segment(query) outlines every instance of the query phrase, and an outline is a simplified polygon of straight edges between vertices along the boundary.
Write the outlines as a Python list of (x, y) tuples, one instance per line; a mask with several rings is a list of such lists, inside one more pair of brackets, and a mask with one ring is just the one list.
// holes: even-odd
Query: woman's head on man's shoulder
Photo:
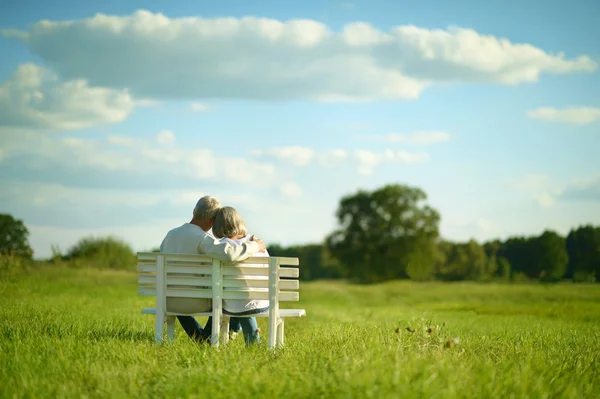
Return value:
[(247, 235), (247, 229), (244, 220), (236, 209), (232, 207), (226, 206), (227, 207), (222, 207), (216, 212), (214, 222), (212, 227), (213, 235), (217, 238), (221, 238), (226, 237), (232, 239), (241, 239)]

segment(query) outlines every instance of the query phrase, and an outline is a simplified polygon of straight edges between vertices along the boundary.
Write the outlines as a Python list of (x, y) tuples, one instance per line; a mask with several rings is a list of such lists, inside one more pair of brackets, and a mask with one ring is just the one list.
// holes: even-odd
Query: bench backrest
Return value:
[(299, 268), (281, 266), (299, 266), (299, 258), (273, 257), (253, 257), (234, 264), (227, 264), (203, 255), (193, 255), (171, 254), (151, 252), (152, 253), (138, 253), (138, 294), (144, 296), (199, 298), (213, 299), (214, 306), (221, 308), (221, 299), (258, 299), (274, 301), (299, 301)]

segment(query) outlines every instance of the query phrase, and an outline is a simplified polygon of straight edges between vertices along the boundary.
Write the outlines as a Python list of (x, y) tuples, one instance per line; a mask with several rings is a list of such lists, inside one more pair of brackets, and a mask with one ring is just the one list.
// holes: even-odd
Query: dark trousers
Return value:
[[(189, 336), (193, 339), (200, 342), (209, 342), (212, 334), (212, 317), (209, 317), (204, 328), (202, 328), (199, 322), (193, 316), (177, 316), (180, 323), (187, 334)], [(238, 332), (243, 331), (246, 344), (256, 343), (260, 342), (260, 335), (255, 317), (231, 317), (230, 320), (229, 330), (231, 331)]]

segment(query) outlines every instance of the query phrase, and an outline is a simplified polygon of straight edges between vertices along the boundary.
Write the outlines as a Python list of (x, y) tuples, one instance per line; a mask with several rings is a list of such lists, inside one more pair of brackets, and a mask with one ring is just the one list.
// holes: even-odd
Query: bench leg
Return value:
[(230, 318), (226, 316), (223, 316), (221, 324), (221, 340), (224, 345), (226, 345), (229, 341), (229, 330)]
[(168, 342), (172, 342), (174, 341), (174, 337), (175, 321), (176, 317), (174, 316), (167, 316), (167, 336)]
[(277, 329), (277, 346), (283, 346), (284, 344), (284, 320), (282, 317), (280, 320), (279, 318), (279, 323)]
[(211, 346), (215, 347), (219, 346), (220, 340), (221, 325), (222, 321), (222, 316), (218, 315), (220, 314), (219, 313), (213, 312), (212, 321), (212, 323)]
[(277, 326), (277, 319), (271, 316), (269, 318), (268, 343), (268, 349), (270, 350), (274, 348), (276, 344)]
[(155, 330), (155, 343), (162, 343), (163, 341), (164, 329), (165, 319), (165, 315), (162, 313), (157, 313), (155, 323), (156, 321)]

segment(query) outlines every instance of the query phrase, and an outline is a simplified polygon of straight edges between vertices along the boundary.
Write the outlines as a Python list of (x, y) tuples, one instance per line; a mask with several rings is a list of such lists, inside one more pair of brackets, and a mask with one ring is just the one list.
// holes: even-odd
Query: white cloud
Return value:
[(284, 147), (264, 149), (261, 150), (257, 149), (250, 151), (251, 155), (258, 157), (263, 157), (276, 159), (297, 166), (307, 166), (315, 162), (322, 166), (329, 166), (336, 165), (348, 159), (348, 152), (343, 149), (335, 149), (318, 152), (314, 149), (308, 147), (296, 146), (292, 146), (288, 147)]
[(519, 178), (509, 179), (506, 181), (512, 186), (521, 189), (533, 191), (543, 191), (547, 189), (552, 186), (551, 180), (548, 176), (544, 175), (531, 173), (520, 177)]
[(89, 86), (86, 80), (80, 79), (65, 81), (60, 81), (56, 75), (45, 69), (34, 64), (24, 64), (19, 66), (10, 79), (4, 82), (0, 89), (0, 125), (64, 129), (83, 129), (99, 124), (120, 122), (127, 118), (137, 104), (127, 90), (116, 90)]
[(443, 217), (440, 225), (441, 235), (447, 239), (463, 241), (467, 241), (471, 239), (480, 239), (484, 237), (488, 238), (499, 231), (497, 224), (490, 220), (482, 217), (474, 218), (476, 219), (458, 218), (454, 216)]
[(37, 161), (41, 163), (46, 159), (56, 161), (60, 163), (68, 163), (69, 166), (74, 167), (83, 165), (95, 167), (103, 170), (114, 171), (132, 170), (137, 168), (137, 162), (133, 157), (125, 156), (120, 152), (112, 150), (106, 146), (101, 141), (95, 140), (86, 140), (74, 137), (67, 137), (59, 140), (45, 139), (40, 143), (42, 146), (36, 150), (30, 150), (30, 154), (38, 158)]
[(541, 206), (546, 207), (553, 207), (558, 201), (571, 200), (600, 202), (600, 174), (590, 178), (580, 179), (574, 179), (564, 182), (553, 180), (544, 175), (529, 174), (517, 179), (511, 179), (507, 182), (514, 187), (527, 191), (531, 193), (535, 202)]
[(491, 221), (487, 219), (483, 218), (480, 218), (476, 219), (475, 224), (479, 230), (480, 230), (485, 233), (492, 233), (496, 228), (495, 224)]
[(537, 203), (541, 206), (546, 207), (550, 207), (554, 205), (556, 201), (554, 197), (548, 193), (543, 193), (539, 195), (538, 195), (534, 198)]
[(451, 137), (452, 137), (450, 133), (443, 131), (417, 131), (419, 132), (407, 133), (392, 133), (384, 135), (375, 135), (363, 136), (363, 138), (373, 140), (394, 143), (414, 144), (423, 145), (446, 142), (450, 141)]
[(366, 175), (371, 175), (373, 172), (375, 167), (383, 163), (414, 164), (423, 162), (428, 159), (428, 155), (424, 153), (415, 153), (399, 150), (400, 151), (386, 150), (382, 152), (376, 152), (360, 149), (355, 151), (355, 156), (358, 162), (357, 170), (359, 174)]
[(304, 166), (309, 164), (314, 158), (316, 154), (315, 150), (311, 148), (299, 146), (288, 146), (290, 147), (285, 147), (265, 149), (256, 149), (251, 151), (250, 153), (255, 156), (272, 158), (290, 163), (297, 166)]
[(123, 146), (128, 147), (133, 145), (134, 144), (134, 140), (132, 138), (123, 136), (115, 135), (108, 135), (108, 142), (115, 145)]
[(232, 156), (217, 154), (210, 149), (181, 147), (175, 144), (175, 135), (170, 131), (161, 131), (155, 139), (133, 139), (120, 136), (108, 135), (105, 140), (76, 137), (52, 137), (46, 134), (35, 132), (0, 130), (1, 135), (7, 134), (7, 143), (4, 147), (8, 159), (14, 154), (27, 158), (28, 167), (34, 167), (39, 170), (43, 170), (51, 165), (61, 165), (70, 170), (76, 170), (81, 167), (90, 167), (100, 172), (123, 172), (147, 176), (154, 174), (172, 178), (177, 177), (191, 181), (200, 180), (243, 182), (259, 186), (274, 184), (276, 177), (276, 171), (273, 165)]
[(528, 174), (515, 179), (508, 179), (507, 183), (513, 187), (529, 192), (532, 196), (533, 200), (539, 205), (543, 207), (550, 207), (554, 205), (557, 197), (562, 193), (561, 185), (554, 182), (546, 175), (536, 174)]
[(160, 103), (160, 102), (150, 99), (137, 99), (135, 100), (135, 104), (136, 106), (145, 107), (155, 107), (161, 104)]
[(301, 187), (297, 184), (292, 182), (286, 182), (288, 183), (284, 183), (281, 187), (280, 190), (283, 195), (287, 197), (299, 197), (301, 196), (303, 191), (302, 191)]
[(224, 158), (219, 164), (221, 169), (225, 172), (225, 174), (231, 181), (242, 182), (252, 185), (253, 184), (260, 185), (261, 180), (266, 180), (270, 176), (274, 176), (276, 172), (275, 168), (272, 164), (252, 162), (246, 159), (238, 158)]
[(324, 166), (329, 166), (336, 165), (347, 160), (349, 156), (347, 151), (343, 149), (333, 149), (324, 152), (318, 155), (319, 163)]
[(343, 123), (328, 123), (325, 125), (327, 128), (331, 128), (341, 130), (349, 130), (356, 131), (365, 130), (369, 130), (373, 128), (373, 126), (367, 123), (361, 122), (347, 122)]
[(577, 125), (585, 125), (593, 123), (600, 118), (600, 108), (588, 107), (569, 107), (561, 109), (546, 107), (541, 107), (527, 112), (527, 115), (531, 118), (537, 119), (549, 122), (558, 122)]
[(72, 187), (57, 183), (27, 182), (13, 181), (5, 187), (3, 194), (4, 198), (9, 198), (14, 201), (27, 203), (31, 201), (37, 205), (43, 205), (52, 203), (56, 203), (60, 205), (95, 206), (125, 205), (140, 206), (146, 206), (155, 204), (162, 200), (168, 200), (175, 195), (167, 190), (156, 190), (148, 192), (100, 188), (84, 188)]
[[(341, 149), (335, 149), (318, 152), (312, 148), (295, 146), (291, 147), (274, 148), (259, 150), (252, 150), (250, 154), (260, 157), (269, 157), (298, 166), (309, 166), (315, 159), (319, 165), (327, 167), (337, 165), (350, 159), (348, 151)], [(424, 153), (415, 153), (402, 150), (385, 150), (381, 152), (377, 152), (361, 149), (355, 149), (353, 152), (353, 160), (358, 164), (357, 169), (358, 173), (364, 175), (369, 175), (373, 173), (374, 168), (383, 163), (411, 164), (423, 162), (428, 159), (428, 155)]]
[(190, 107), (191, 110), (195, 112), (202, 112), (207, 111), (211, 109), (211, 107), (204, 104), (198, 103), (192, 103)]
[(573, 180), (569, 185), (565, 187), (560, 196), (560, 199), (567, 200), (573, 200), (586, 201), (600, 203), (600, 175), (597, 175), (591, 178)]
[(409, 25), (395, 27), (386, 33), (366, 23), (358, 22), (345, 25), (341, 32), (334, 32), (327, 26), (314, 20), (291, 20), (286, 22), (265, 18), (172, 18), (142, 10), (128, 16), (112, 16), (98, 14), (91, 18), (69, 21), (41, 21), (34, 24), (26, 31), (4, 30), (3, 35), (22, 41), (32, 53), (54, 66), (62, 76), (69, 78), (86, 78), (93, 85), (122, 88), (128, 85), (136, 95), (153, 98), (237, 98), (275, 100), (302, 99), (321, 101), (365, 101), (377, 99), (415, 99), (428, 86), (441, 82), (487, 82), (510, 85), (537, 81), (542, 73), (560, 74), (596, 70), (597, 64), (585, 55), (569, 59), (562, 54), (550, 54), (529, 44), (516, 44), (504, 39), (461, 28), (427, 29)]
[(156, 139), (157, 143), (163, 145), (170, 145), (174, 143), (175, 139), (174, 133), (168, 130), (164, 130), (162, 131), (161, 131), (157, 134)]

